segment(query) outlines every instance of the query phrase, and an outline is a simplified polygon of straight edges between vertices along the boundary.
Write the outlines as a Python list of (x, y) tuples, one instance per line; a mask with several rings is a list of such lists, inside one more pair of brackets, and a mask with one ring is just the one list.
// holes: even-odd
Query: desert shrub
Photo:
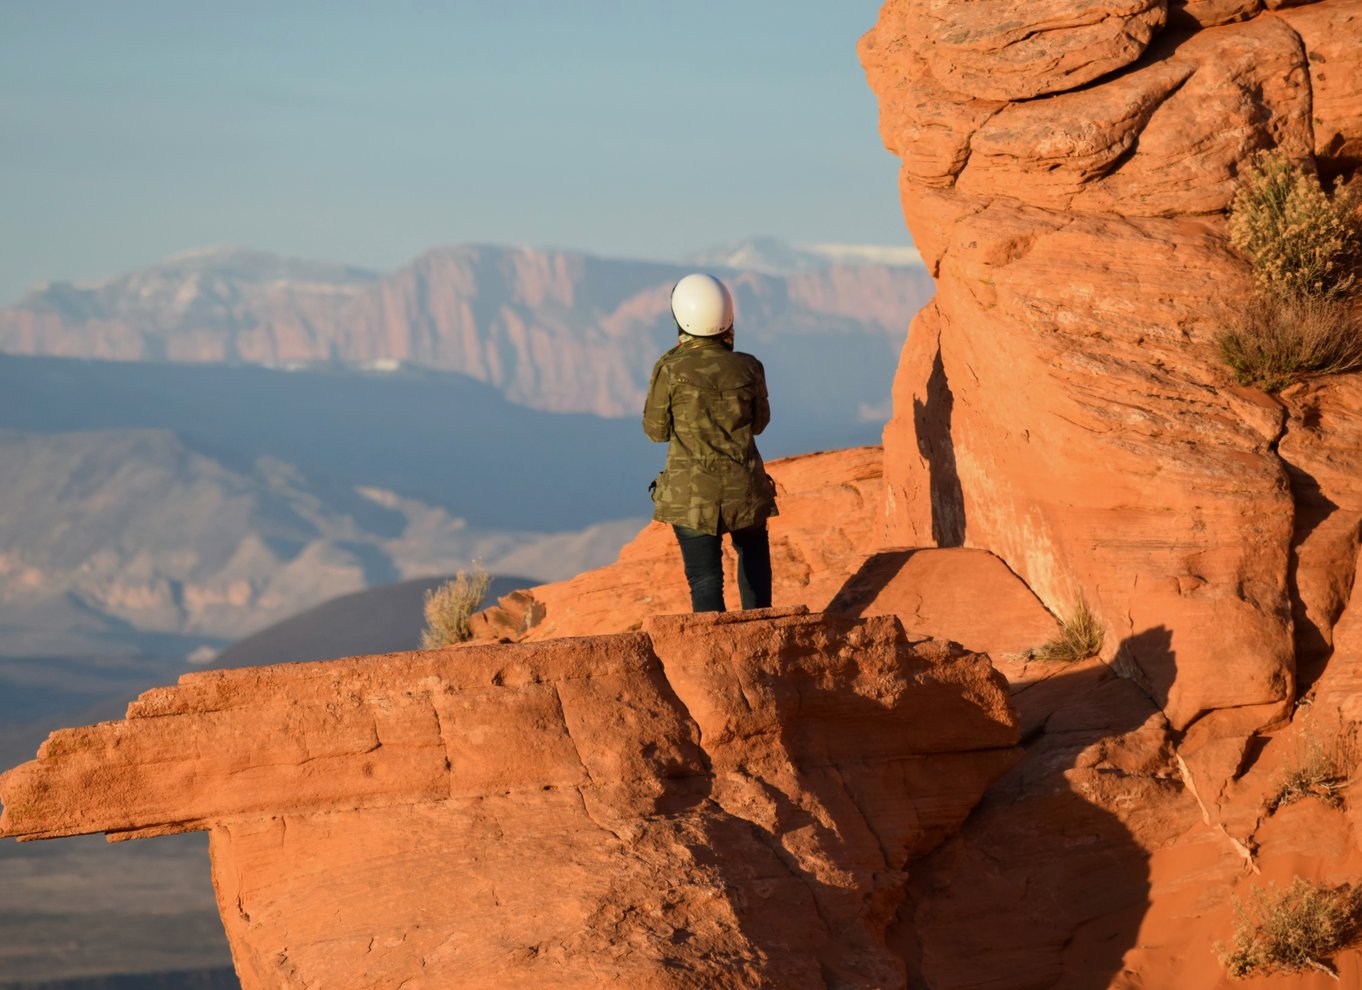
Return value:
[(1060, 616), (1060, 630), (1057, 637), (1042, 645), (1026, 651), (1022, 654), (1024, 659), (1031, 659), (1068, 662), (1080, 660), (1097, 655), (1100, 651), (1104, 637), (1104, 628), (1091, 611), (1085, 599), (1079, 598), (1065, 615)]
[(1355, 890), (1348, 884), (1331, 887), (1296, 877), (1285, 891), (1254, 889), (1247, 907), (1236, 897), (1234, 907), (1238, 922), (1231, 946), (1216, 945), (1220, 959), (1230, 976), (1237, 979), (1280, 972), (1295, 973), (1312, 969), (1338, 976), (1330, 963), (1331, 956), (1357, 939), (1362, 918), (1362, 890)]
[(1248, 257), (1257, 280), (1270, 297), (1340, 298), (1354, 286), (1357, 264), (1362, 258), (1362, 222), (1358, 192), (1336, 185), (1333, 197), (1324, 191), (1317, 176), (1276, 150), (1257, 154), (1245, 170), (1231, 205), (1229, 228), (1231, 244)]
[(424, 599), (424, 615), (426, 622), (421, 641), (421, 649), (432, 649), (468, 641), (472, 636), (468, 620), (479, 606), (490, 583), (489, 574), (475, 561), (471, 573), (460, 570), (454, 578), (437, 587), (426, 591)]
[(1349, 782), (1355, 761), (1352, 741), (1340, 731), (1323, 740), (1313, 731), (1305, 730), (1297, 740), (1296, 750), (1283, 767), (1266, 802), (1266, 810), (1271, 813), (1282, 807), (1313, 796), (1331, 807), (1340, 807), (1343, 803), (1343, 789)]
[(1265, 294), (1231, 313), (1218, 341), (1222, 357), (1233, 370), (1239, 383), (1275, 393), (1308, 373), (1337, 373), (1362, 368), (1362, 323), (1357, 308), (1344, 299)]

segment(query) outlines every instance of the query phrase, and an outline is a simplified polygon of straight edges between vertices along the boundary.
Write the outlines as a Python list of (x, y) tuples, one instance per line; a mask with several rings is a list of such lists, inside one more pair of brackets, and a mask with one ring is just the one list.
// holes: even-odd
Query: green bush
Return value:
[(424, 614), (426, 626), (422, 634), (421, 649), (433, 649), (468, 641), (472, 635), (468, 620), (480, 605), (490, 583), (489, 574), (475, 561), (471, 573), (460, 570), (455, 578), (425, 593), (424, 602)]
[(1332, 197), (1324, 191), (1317, 176), (1276, 150), (1257, 154), (1245, 170), (1232, 203), (1229, 224), (1231, 244), (1248, 257), (1258, 281), (1268, 295), (1283, 298), (1339, 298), (1348, 293), (1355, 283), (1357, 266), (1362, 257), (1362, 224), (1358, 192), (1337, 186)]
[(1221, 356), (1234, 371), (1239, 383), (1276, 393), (1307, 374), (1348, 372), (1362, 367), (1362, 323), (1356, 307), (1341, 299), (1302, 296), (1296, 297), (1265, 294), (1230, 314), (1218, 339)]
[(1362, 893), (1347, 884), (1331, 887), (1296, 877), (1286, 891), (1254, 889), (1248, 908), (1236, 897), (1233, 903), (1238, 922), (1231, 947), (1216, 946), (1221, 961), (1231, 977), (1238, 979), (1281, 972), (1296, 973), (1312, 969), (1338, 976), (1330, 962), (1331, 957), (1357, 939), (1362, 918)]

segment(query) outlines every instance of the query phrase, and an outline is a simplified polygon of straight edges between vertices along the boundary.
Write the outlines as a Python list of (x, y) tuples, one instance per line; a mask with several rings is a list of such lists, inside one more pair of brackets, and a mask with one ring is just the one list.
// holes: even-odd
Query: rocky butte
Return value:
[[(0, 779), (4, 834), (32, 839), (103, 830), (115, 839), (208, 828), (224, 921), (244, 987), (597, 987), (1211, 988), (1230, 985), (1213, 948), (1234, 932), (1231, 897), (1298, 877), (1332, 884), (1362, 881), (1361, 821), (1347, 789), (1281, 806), (1273, 797), (1284, 772), (1321, 747), (1345, 752), (1362, 716), (1362, 602), (1355, 584), (1362, 524), (1362, 376), (1314, 377), (1274, 396), (1238, 385), (1216, 355), (1219, 314), (1252, 298), (1247, 265), (1228, 247), (1226, 213), (1240, 168), (1256, 149), (1275, 147), (1345, 177), (1362, 165), (1362, 0), (1035, 0), (891, 0), (860, 46), (888, 147), (902, 158), (903, 210), (938, 283), (935, 301), (916, 317), (902, 356), (883, 447), (807, 456), (774, 465), (783, 513), (773, 524), (777, 609), (706, 617), (683, 616), (679, 565), (665, 531), (650, 526), (608, 568), (512, 595), (477, 618), (481, 641), (456, 650), (191, 675), (134, 703), (125, 721), (53, 734), (36, 759)], [(1065, 666), (1022, 659), (1083, 599), (1108, 631), (1099, 657)], [(1333, 987), (1326, 973), (1264, 978), (1260, 986)], [(1343, 986), (1362, 984), (1356, 951), (1334, 957)]]

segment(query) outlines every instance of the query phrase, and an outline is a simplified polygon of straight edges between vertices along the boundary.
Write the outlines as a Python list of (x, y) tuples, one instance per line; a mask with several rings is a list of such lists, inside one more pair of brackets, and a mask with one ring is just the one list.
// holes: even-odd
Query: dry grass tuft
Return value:
[(1355, 284), (1357, 267), (1362, 258), (1362, 199), (1357, 190), (1336, 185), (1333, 197), (1324, 191), (1317, 175), (1293, 161), (1280, 151), (1259, 152), (1245, 169), (1230, 209), (1230, 243), (1248, 257), (1258, 281), (1268, 296), (1286, 297), (1340, 298)]
[(1309, 373), (1337, 373), (1362, 369), (1362, 321), (1356, 308), (1346, 300), (1306, 296), (1290, 297), (1264, 295), (1249, 305), (1233, 311), (1218, 341), (1222, 357), (1233, 370), (1239, 383), (1275, 393)]
[(1230, 976), (1237, 979), (1280, 972), (1296, 973), (1314, 969), (1338, 978), (1330, 960), (1337, 952), (1356, 941), (1362, 928), (1362, 890), (1354, 890), (1348, 883), (1333, 888), (1297, 877), (1285, 891), (1254, 889), (1247, 907), (1236, 897), (1234, 903), (1238, 924), (1229, 949), (1217, 943), (1216, 950)]
[(1100, 652), (1104, 638), (1104, 628), (1091, 611), (1085, 599), (1080, 598), (1066, 615), (1061, 616), (1059, 636), (1042, 645), (1026, 651), (1021, 655), (1022, 659), (1067, 662), (1072, 662), (1095, 656)]
[(455, 578), (438, 587), (427, 591), (424, 600), (424, 612), (426, 627), (422, 634), (421, 649), (433, 649), (468, 641), (472, 635), (468, 620), (478, 608), (490, 583), (490, 578), (479, 562), (475, 562), (471, 572), (459, 571)]
[(1295, 752), (1278, 777), (1275, 788), (1266, 801), (1266, 810), (1270, 814), (1285, 806), (1313, 796), (1331, 807), (1341, 807), (1344, 803), (1343, 791), (1349, 782), (1355, 762), (1354, 746), (1350, 738), (1340, 733), (1334, 734), (1326, 743), (1312, 732), (1306, 731), (1298, 738)]

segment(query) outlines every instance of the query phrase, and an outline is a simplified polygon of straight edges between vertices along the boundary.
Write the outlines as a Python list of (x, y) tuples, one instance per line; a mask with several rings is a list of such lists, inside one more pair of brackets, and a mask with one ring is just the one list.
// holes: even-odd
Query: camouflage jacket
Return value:
[(658, 476), (653, 496), (656, 520), (715, 534), (722, 525), (730, 530), (749, 527), (776, 513), (774, 485), (766, 473), (754, 439), (768, 425), (770, 412), (763, 367), (754, 356), (731, 350), (716, 338), (692, 338), (677, 345), (659, 359), (653, 370), (643, 415), (643, 430), (652, 441), (669, 443), (666, 467)]

